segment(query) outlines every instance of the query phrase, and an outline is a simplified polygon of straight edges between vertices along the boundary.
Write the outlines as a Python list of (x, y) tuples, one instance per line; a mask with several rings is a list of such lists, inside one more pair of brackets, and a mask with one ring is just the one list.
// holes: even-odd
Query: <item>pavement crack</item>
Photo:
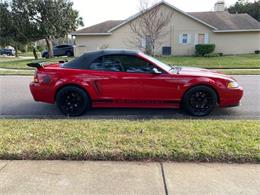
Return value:
[(164, 187), (165, 194), (168, 195), (168, 190), (166, 180), (164, 169), (163, 163), (161, 161), (160, 164), (162, 176)]
[(5, 165), (0, 168), (0, 172), (5, 169), (8, 164), (8, 161)]

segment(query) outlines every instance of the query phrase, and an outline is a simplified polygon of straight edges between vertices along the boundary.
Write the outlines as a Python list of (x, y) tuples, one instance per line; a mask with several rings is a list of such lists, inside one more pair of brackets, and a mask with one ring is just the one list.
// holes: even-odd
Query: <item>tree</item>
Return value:
[(260, 0), (252, 2), (252, 3), (245, 0), (238, 0), (235, 4), (229, 7), (228, 10), (229, 12), (234, 14), (235, 13), (246, 13), (248, 14), (257, 20), (260, 21)]
[(132, 32), (133, 36), (130, 41), (131, 44), (138, 47), (139, 48), (145, 50), (145, 52), (151, 55), (154, 55), (154, 50), (156, 46), (160, 46), (160, 40), (165, 34), (165, 28), (169, 23), (172, 17), (173, 13), (171, 10), (162, 10), (160, 4), (156, 5), (152, 6), (154, 7), (149, 8), (149, 2), (142, 0), (140, 0), (140, 15), (135, 19), (129, 23), (130, 28)]
[(27, 36), (32, 32), (33, 32), (33, 25), (30, 24), (30, 22), (27, 17), (16, 11), (12, 3), (8, 3), (5, 1), (1, 1), (0, 4), (0, 43), (3, 47), (4, 46), (10, 45), (14, 47), (16, 51), (16, 56), (18, 56), (18, 45), (28, 44), (31, 40), (32, 39)]
[[(4, 12), (1, 11), (1, 16), (3, 15), (4, 19), (1, 17), (1, 27), (0, 31), (6, 36), (3, 36), (4, 41), (10, 42), (12, 40), (19, 41), (22, 43), (44, 39), (46, 40), (47, 48), (48, 46), (49, 57), (53, 57), (52, 40), (54, 38), (58, 38), (66, 36), (70, 32), (76, 30), (77, 27), (83, 25), (83, 22), (77, 11), (73, 9), (73, 3), (69, 0), (12, 0), (9, 7), (6, 2), (1, 4), (1, 8)], [(2, 29), (2, 23), (3, 23), (6, 29)]]
[(79, 26), (83, 26), (83, 22), (81, 17), (79, 17), (78, 11), (73, 9), (73, 3), (69, 0), (29, 0), (32, 2), (23, 9), (25, 13), (28, 9), (29, 11), (30, 20), (34, 22), (37, 26), (39, 38), (45, 39), (49, 53), (49, 57), (53, 57), (52, 42), (52, 38), (58, 38), (63, 37), (70, 32), (75, 30)]
[(0, 44), (1, 46), (5, 46), (9, 44), (9, 43), (13, 41), (12, 36), (9, 36), (9, 33), (13, 31), (11, 18), (12, 18), (11, 12), (9, 10), (9, 4), (6, 2), (2, 2), (1, 0), (0, 5)]

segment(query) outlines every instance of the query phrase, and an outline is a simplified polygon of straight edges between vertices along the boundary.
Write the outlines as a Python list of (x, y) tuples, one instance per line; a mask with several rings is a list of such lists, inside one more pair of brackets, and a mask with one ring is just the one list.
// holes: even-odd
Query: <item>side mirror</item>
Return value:
[(156, 68), (154, 68), (152, 69), (154, 74), (161, 74), (163, 73)]

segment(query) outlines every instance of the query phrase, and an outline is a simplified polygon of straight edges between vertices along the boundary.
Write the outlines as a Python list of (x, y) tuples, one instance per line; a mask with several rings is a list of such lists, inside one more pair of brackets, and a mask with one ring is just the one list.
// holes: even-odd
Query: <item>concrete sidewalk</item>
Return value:
[(0, 161), (0, 195), (11, 194), (30, 194), (34, 195), (41, 194), (66, 194), (70, 195), (87, 194), (100, 194), (120, 194), (161, 195), (173, 194), (188, 195), (192, 194), (202, 195), (211, 194), (222, 195), (226, 194), (231, 195), (243, 194), (256, 195), (260, 195), (260, 165), (239, 164), (209, 164), (201, 163), (197, 164), (189, 163), (150, 163), (128, 162), (103, 162), (81, 161)]

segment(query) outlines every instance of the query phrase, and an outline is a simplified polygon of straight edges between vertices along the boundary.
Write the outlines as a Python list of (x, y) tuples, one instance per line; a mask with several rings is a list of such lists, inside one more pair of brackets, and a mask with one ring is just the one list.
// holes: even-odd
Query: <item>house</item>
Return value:
[[(158, 6), (159, 6), (162, 12), (171, 10), (172, 14), (170, 21), (165, 28), (165, 33), (159, 45), (155, 48), (155, 54), (182, 55), (193, 55), (195, 52), (195, 45), (199, 43), (203, 44), (210, 43), (214, 43), (216, 46), (215, 53), (232, 54), (238, 54), (253, 53), (257, 50), (260, 50), (260, 22), (259, 22), (247, 14), (231, 14), (225, 11), (225, 6), (223, 1), (218, 1), (215, 5), (214, 11), (208, 12), (185, 12), (164, 1), (156, 4), (147, 10), (148, 12)], [(75, 52), (77, 56), (84, 52), (106, 48), (114, 48), (141, 49), (128, 43), (131, 38), (132, 32), (129, 24), (145, 13), (139, 13), (125, 20), (112, 20), (103, 22), (77, 31), (72, 33), (75, 38), (76, 50)]]

